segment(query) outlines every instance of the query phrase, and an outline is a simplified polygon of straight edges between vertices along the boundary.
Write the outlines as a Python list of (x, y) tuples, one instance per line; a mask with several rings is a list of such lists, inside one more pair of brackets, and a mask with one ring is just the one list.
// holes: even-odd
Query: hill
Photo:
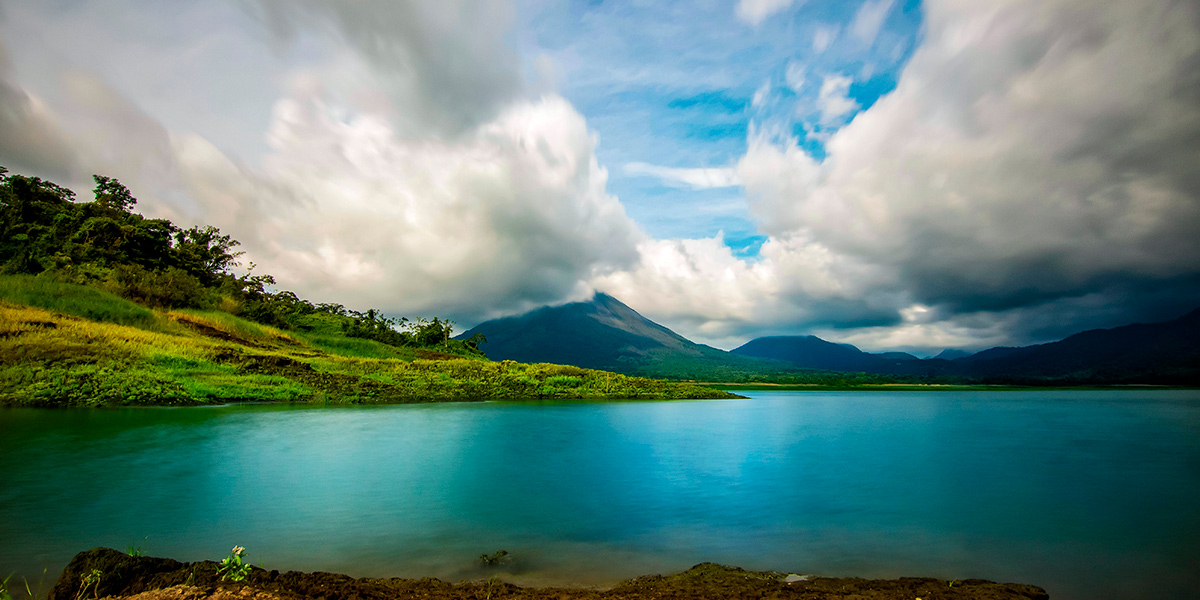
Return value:
[(1056, 342), (1026, 347), (996, 347), (970, 355), (958, 356), (952, 351), (945, 351), (932, 359), (919, 359), (903, 353), (868, 354), (850, 345), (832, 343), (813, 336), (776, 336), (757, 338), (732, 351), (739, 355), (784, 361), (801, 368), (853, 371), (898, 376), (940, 377), (973, 382), (1041, 385), (1050, 384), (1150, 384), (1193, 385), (1200, 383), (1200, 309), (1177, 319), (1156, 324), (1136, 324), (1110, 329), (1085, 331)]
[(947, 377), (955, 374), (942, 359), (922, 360), (910, 354), (901, 352), (888, 352), (876, 354), (864, 352), (852, 345), (835, 343), (811, 336), (771, 336), (756, 338), (730, 352), (736, 355), (781, 361), (791, 364), (798, 368), (817, 369), (840, 372), (859, 372), (892, 376)]
[(877, 356), (866, 353), (851, 345), (833, 343), (811, 335), (809, 336), (772, 336), (756, 338), (730, 352), (737, 355), (778, 360), (809, 368), (839, 371), (859, 371), (872, 372), (884, 368), (893, 362)]
[(1115, 328), (1085, 331), (1056, 342), (1019, 348), (1002, 347), (989, 349), (951, 362), (952, 368), (957, 372), (977, 378), (994, 381), (1047, 381), (1119, 384), (1146, 383), (1195, 385), (1200, 382), (1200, 308), (1179, 318), (1159, 323), (1129, 325)]

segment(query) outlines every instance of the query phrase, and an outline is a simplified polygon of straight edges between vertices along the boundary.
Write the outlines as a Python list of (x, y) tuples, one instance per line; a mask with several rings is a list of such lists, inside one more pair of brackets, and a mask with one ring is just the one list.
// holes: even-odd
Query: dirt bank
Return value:
[(454, 584), (436, 579), (354, 578), (340, 574), (267, 571), (255, 568), (245, 582), (222, 582), (216, 572), (217, 564), (211, 561), (184, 563), (166, 558), (134, 557), (112, 549), (100, 548), (77, 554), (51, 591), (47, 600), (95, 600), (108, 597), (132, 600), (388, 600), (396, 599), (547, 600), (785, 599), (808, 600), (840, 599), (903, 600), (965, 599), (984, 600), (1046, 600), (1050, 597), (1039, 587), (1021, 584), (1003, 584), (980, 580), (949, 581), (929, 578), (902, 578), (894, 580), (813, 577), (807, 580), (777, 572), (756, 572), (704, 562), (680, 574), (646, 576), (628, 580), (604, 590), (576, 588), (527, 588), (492, 580)]

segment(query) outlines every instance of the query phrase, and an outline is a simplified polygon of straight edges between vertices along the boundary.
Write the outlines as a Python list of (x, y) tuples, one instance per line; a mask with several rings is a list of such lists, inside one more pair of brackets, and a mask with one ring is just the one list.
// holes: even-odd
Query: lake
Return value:
[(325, 570), (361, 576), (435, 576), (452, 580), (488, 577), (477, 556), (505, 548), (515, 560), (500, 569), (524, 584), (602, 584), (641, 574), (682, 570), (704, 561), (819, 575), (971, 577), (1041, 585), (1056, 599), (1200, 598), (1200, 391), (1158, 391), (860, 392), (749, 392), (749, 400), (650, 402), (502, 402), (321, 408), (268, 405), (59, 411), (0, 408), (0, 576), (29, 577), (35, 590), (45, 568), (44, 591), (76, 552), (101, 545), (187, 560), (220, 559), (236, 544), (247, 547), (250, 562), (270, 569)]

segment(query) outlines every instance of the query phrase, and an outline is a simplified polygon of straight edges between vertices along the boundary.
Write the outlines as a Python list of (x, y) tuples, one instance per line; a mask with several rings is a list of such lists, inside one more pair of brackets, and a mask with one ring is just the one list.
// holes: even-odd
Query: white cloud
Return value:
[(817, 101), (820, 114), (820, 119), (823, 124), (835, 124), (841, 121), (844, 116), (860, 108), (859, 104), (848, 96), (849, 88), (853, 81), (850, 77), (842, 75), (828, 75), (823, 78)]
[(658, 178), (668, 185), (676, 187), (684, 187), (696, 190), (740, 186), (740, 181), (734, 168), (730, 167), (720, 168), (671, 168), (639, 162), (631, 162), (624, 165), (623, 170), (626, 175), (642, 175)]
[(595, 288), (617, 297), (651, 319), (670, 323), (677, 332), (693, 340), (730, 346), (727, 340), (747, 324), (769, 316), (762, 310), (776, 305), (777, 292), (774, 279), (766, 268), (739, 260), (725, 244), (721, 234), (711, 238), (680, 240), (645, 240), (638, 247), (639, 261), (633, 268), (597, 277), (591, 283)]
[(831, 26), (823, 26), (818, 28), (813, 37), (813, 50), (818, 53), (824, 53), (836, 38), (839, 31), (837, 27)]
[[(788, 9), (796, 0), (739, 0), (736, 10), (737, 17), (745, 22), (755, 26), (759, 25), (769, 16)], [(803, 4), (806, 0), (800, 0), (799, 4)]]
[(868, 0), (859, 9), (850, 27), (855, 36), (866, 45), (869, 46), (873, 44), (887, 16), (893, 7), (895, 0), (878, 0), (872, 1)]
[(766, 80), (758, 87), (752, 97), (751, 106), (754, 108), (760, 108), (765, 106), (770, 97), (771, 89), (771, 85), (770, 80)]
[(807, 73), (807, 67), (803, 64), (797, 61), (789, 61), (785, 70), (785, 80), (788, 87), (795, 93), (799, 93), (804, 86)]

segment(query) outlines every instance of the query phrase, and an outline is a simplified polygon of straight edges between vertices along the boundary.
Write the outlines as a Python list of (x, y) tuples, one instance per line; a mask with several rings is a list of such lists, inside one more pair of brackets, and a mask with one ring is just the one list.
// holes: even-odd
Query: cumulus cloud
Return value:
[[(1121, 316), (1147, 317), (1132, 282), (1174, 282), (1177, 311), (1200, 300), (1195, 281), (1200, 263), (1200, 179), (1194, 166), (1200, 163), (1200, 81), (1195, 76), (1200, 54), (1196, 6), (1182, 2), (1153, 4), (1062, 2), (1016, 2), (1001, 6), (944, 1), (927, 4), (927, 33), (893, 92), (834, 135), (826, 146), (827, 158), (819, 165), (793, 142), (754, 137), (738, 168), (756, 214), (773, 235), (795, 235), (896, 276), (863, 292), (895, 297), (894, 312), (916, 303), (944, 310), (947, 320), (978, 314), (1001, 315), (1040, 307), (1056, 310), (1067, 299), (1097, 293), (1128, 304)], [(847, 79), (826, 78), (823, 118), (844, 114)], [(930, 345), (947, 338), (929, 335)]]
[[(1191, 3), (1014, 2), (1001, 6), (944, 0), (926, 4), (926, 37), (901, 76), (896, 89), (828, 138), (823, 161), (805, 151), (799, 141), (776, 127), (751, 127), (746, 152), (735, 168), (762, 232), (770, 236), (755, 260), (738, 259), (717, 239), (642, 242), (637, 268), (598, 279), (596, 284), (700, 340), (729, 347), (754, 335), (807, 332), (873, 349), (898, 349), (932, 353), (943, 347), (973, 348), (1052, 341), (1083, 329), (1173, 318), (1200, 304), (1200, 150), (1200, 83), (1200, 11)], [(822, 82), (824, 119), (847, 115), (849, 77), (833, 75)]]
[(676, 168), (666, 167), (639, 162), (632, 162), (624, 165), (623, 170), (627, 175), (646, 176), (657, 178), (667, 185), (675, 187), (684, 187), (697, 190), (738, 186), (740, 181), (733, 167), (715, 168)]
[(493, 120), (454, 140), (404, 139), (383, 119), (367, 115), (345, 120), (318, 98), (287, 98), (278, 104), (269, 137), (274, 151), (260, 174), (241, 169), (200, 138), (187, 136), (176, 142), (191, 193), (237, 238), (251, 241), (252, 259), (304, 295), (410, 314), (436, 312), (471, 319), (481, 319), (560, 300), (582, 290), (581, 281), (633, 262), (640, 234), (619, 203), (605, 192), (607, 175), (594, 158), (594, 142), (581, 115), (560, 97), (551, 96), (512, 105)]
[[(761, 24), (769, 16), (788, 9), (797, 0), (739, 0), (735, 10), (739, 19), (754, 26)], [(803, 4), (806, 0), (799, 0), (798, 4)]]

